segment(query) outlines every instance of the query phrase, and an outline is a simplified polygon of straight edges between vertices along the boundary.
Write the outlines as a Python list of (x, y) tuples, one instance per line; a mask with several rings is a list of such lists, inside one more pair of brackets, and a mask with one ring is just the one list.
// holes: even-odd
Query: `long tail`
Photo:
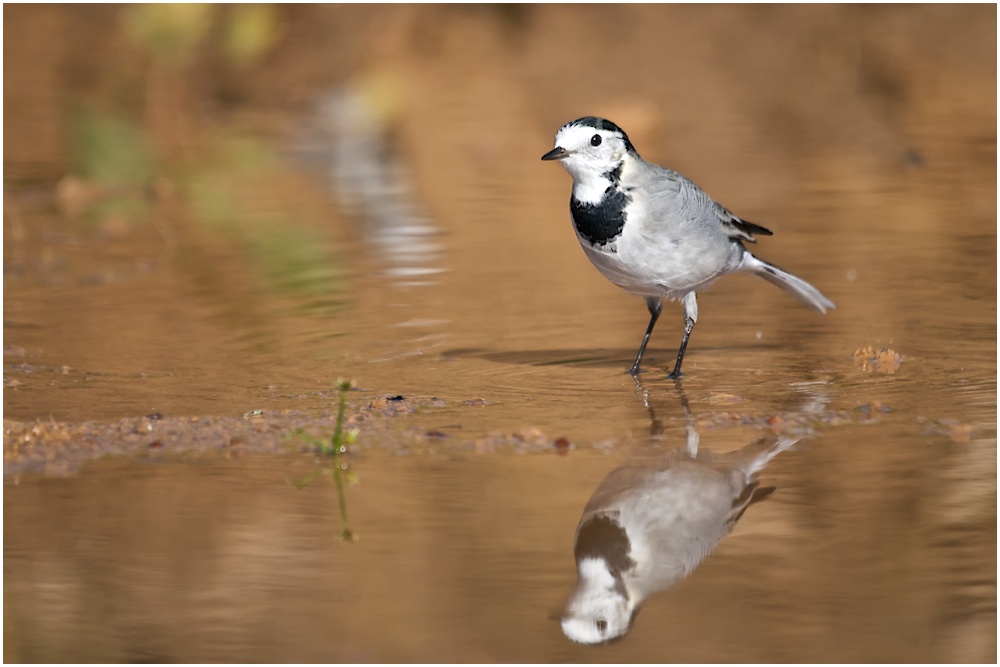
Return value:
[(741, 470), (745, 476), (745, 485), (740, 493), (732, 502), (732, 510), (727, 521), (730, 526), (734, 525), (751, 504), (761, 501), (773, 493), (776, 487), (759, 487), (759, 480), (760, 473), (770, 460), (798, 442), (798, 438), (780, 438), (773, 436), (766, 436), (725, 456), (733, 462), (734, 467)]
[(827, 298), (809, 283), (773, 265), (758, 259), (748, 252), (744, 256), (742, 268), (759, 276), (794, 296), (807, 305), (822, 313), (835, 308), (835, 304)]
[(754, 477), (777, 455), (796, 444), (800, 438), (778, 437), (769, 434), (755, 441), (734, 452), (730, 453), (726, 456), (739, 461), (738, 465), (744, 469), (748, 477)]

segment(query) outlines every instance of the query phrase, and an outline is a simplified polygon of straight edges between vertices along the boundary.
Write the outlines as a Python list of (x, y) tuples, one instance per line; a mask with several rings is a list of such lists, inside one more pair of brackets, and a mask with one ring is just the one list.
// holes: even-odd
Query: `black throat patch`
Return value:
[(604, 559), (613, 575), (618, 578), (636, 565), (630, 554), (631, 550), (628, 537), (624, 529), (612, 517), (605, 515), (597, 515), (589, 519), (579, 527), (574, 550), (574, 555), (577, 561), (587, 557)]
[(598, 204), (583, 203), (572, 196), (570, 204), (572, 218), (577, 232), (584, 238), (594, 245), (607, 245), (621, 234), (627, 215), (625, 209), (632, 197), (618, 187), (621, 166), (607, 175), (612, 181)]

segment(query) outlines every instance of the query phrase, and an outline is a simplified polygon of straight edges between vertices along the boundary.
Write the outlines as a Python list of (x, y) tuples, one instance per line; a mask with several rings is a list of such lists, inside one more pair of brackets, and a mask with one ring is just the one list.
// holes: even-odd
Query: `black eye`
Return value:
[[(607, 629), (607, 621), (603, 619), (596, 620), (596, 626), (598, 630), (601, 634), (605, 633)], [(597, 143), (600, 143), (600, 138), (596, 134), (594, 138), (598, 141), (593, 145), (597, 145)]]
[(591, 141), (591, 145), (596, 147), (600, 145), (602, 141), (602, 139), (600, 135), (596, 134), (592, 136)]

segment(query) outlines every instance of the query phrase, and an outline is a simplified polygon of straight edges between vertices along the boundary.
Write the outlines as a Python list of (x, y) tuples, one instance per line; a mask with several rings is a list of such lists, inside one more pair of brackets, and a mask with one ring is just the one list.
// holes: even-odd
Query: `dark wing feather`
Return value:
[(719, 218), (728, 229), (728, 235), (732, 238), (742, 240), (751, 243), (755, 243), (754, 234), (768, 235), (769, 236), (774, 234), (770, 230), (764, 227), (748, 221), (739, 218), (720, 205), (716, 204), (716, 212)]

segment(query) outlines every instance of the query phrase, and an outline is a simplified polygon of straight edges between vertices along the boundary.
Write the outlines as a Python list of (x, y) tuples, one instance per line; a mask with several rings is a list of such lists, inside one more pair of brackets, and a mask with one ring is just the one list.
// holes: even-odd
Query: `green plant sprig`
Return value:
[(315, 469), (298, 481), (288, 480), (294, 487), (301, 490), (320, 474), (329, 471), (331, 475), (331, 480), (336, 489), (340, 516), (343, 526), (339, 536), (346, 541), (354, 541), (358, 538), (350, 527), (347, 512), (345, 486), (358, 484), (357, 476), (350, 471), (347, 463), (339, 459), (347, 453), (347, 447), (355, 442), (358, 434), (358, 429), (344, 430), (347, 392), (353, 387), (353, 381), (338, 379), (336, 386), (338, 393), (338, 409), (334, 432), (328, 440), (314, 437), (307, 433), (301, 428), (294, 430), (292, 436), (303, 440), (316, 447), (320, 455), (331, 460), (331, 465)]

